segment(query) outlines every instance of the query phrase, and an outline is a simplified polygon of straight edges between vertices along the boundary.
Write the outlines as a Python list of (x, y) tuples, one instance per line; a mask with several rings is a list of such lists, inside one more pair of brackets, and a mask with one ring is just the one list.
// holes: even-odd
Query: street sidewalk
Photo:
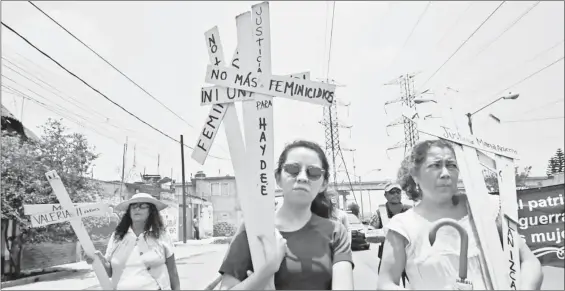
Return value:
[[(100, 289), (97, 278), (92, 269), (86, 262), (82, 262), (67, 264), (54, 267), (50, 269), (58, 269), (62, 270), (73, 271), (73, 273), (65, 275), (53, 276), (44, 280), (37, 282), (4, 288), (1, 290), (95, 290)], [(204, 239), (199, 241), (195, 240), (189, 241), (185, 244), (182, 241), (175, 243), (175, 259), (177, 260), (202, 255), (226, 247), (219, 244), (210, 244), (214, 239)]]

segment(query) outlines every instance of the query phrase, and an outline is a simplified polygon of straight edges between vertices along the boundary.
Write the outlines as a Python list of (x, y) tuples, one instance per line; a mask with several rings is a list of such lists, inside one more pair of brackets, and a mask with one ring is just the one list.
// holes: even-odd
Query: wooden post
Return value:
[(180, 136), (181, 148), (181, 156), (182, 178), (182, 205), (183, 209), (182, 213), (183, 219), (182, 217), (183, 233), (183, 243), (186, 243), (187, 235), (186, 236), (187, 229), (186, 208), (186, 198), (185, 177), (185, 173), (184, 152), (184, 146), (183, 135)]

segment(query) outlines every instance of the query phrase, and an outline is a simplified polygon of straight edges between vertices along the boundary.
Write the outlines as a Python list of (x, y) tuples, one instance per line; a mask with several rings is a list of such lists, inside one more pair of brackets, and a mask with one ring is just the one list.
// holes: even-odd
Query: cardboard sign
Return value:
[(74, 208), (74, 210), (60, 209), (48, 212), (35, 214), (31, 214), (31, 219), (32, 227), (37, 227), (44, 226), (52, 224), (64, 222), (74, 218), (81, 218), (95, 216), (103, 216), (110, 211), (107, 204), (101, 203), (97, 203), (95, 204), (85, 205)]

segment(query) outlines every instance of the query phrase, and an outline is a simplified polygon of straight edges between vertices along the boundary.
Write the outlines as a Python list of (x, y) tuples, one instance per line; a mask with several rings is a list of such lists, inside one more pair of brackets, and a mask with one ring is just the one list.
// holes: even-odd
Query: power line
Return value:
[[(100, 125), (96, 122), (78, 115), (67, 109), (56, 104), (58, 107), (48, 105), (28, 95), (13, 87), (2, 84), (1, 86), (7, 89), (3, 91), (13, 95), (33, 101), (48, 110), (62, 117), (64, 117), (70, 120), (81, 127), (92, 130), (100, 135), (111, 139), (115, 141), (120, 145), (122, 145), (122, 142), (118, 141), (113, 137), (102, 133), (96, 130), (97, 126), (108, 133), (110, 131)], [(124, 132), (132, 130), (125, 128), (121, 128), (110, 123), (106, 122), (107, 123), (101, 123), (99, 124), (109, 125)], [(141, 146), (143, 151), (152, 158), (156, 158), (151, 152), (149, 148)], [(27, 88), (25, 88), (39, 97), (46, 99), (48, 99), (43, 96)], [(84, 120), (84, 124), (69, 115), (72, 115)], [(134, 135), (137, 140), (143, 140), (138, 138)], [(85, 125), (90, 124), (90, 127)], [(19, 85), (21, 84), (14, 82)], [(10, 79), (5, 76), (5, 78)]]
[[(94, 113), (103, 119), (105, 123), (113, 127), (118, 128), (114, 125), (108, 122), (110, 118), (99, 112), (91, 108), (86, 108), (82, 106), (87, 106), (74, 98), (66, 94), (47, 82), (43, 80), (34, 74), (19, 66), (13, 63), (8, 59), (4, 57), (1, 58), (18, 68), (23, 72), (36, 79), (48, 86), (60, 94), (56, 93), (51, 90), (49, 90), (40, 84), (31, 79), (10, 67), (4, 64), (7, 68), (13, 71), (19, 75), (30, 81), (34, 83), (45, 90), (56, 96), (85, 111), (85, 112)], [(36, 95), (40, 96), (46, 100), (49, 99), (33, 91), (25, 86), (18, 83), (11, 79), (6, 76), (4, 77), (21, 86), (25, 88)], [(137, 132), (124, 126), (122, 126), (125, 130), (133, 133), (138, 134)]]
[(156, 101), (170, 112), (187, 124), (190, 127), (194, 129), (194, 126), (189, 123), (184, 119), (173, 111), (141, 86), (126, 75), (120, 70), (113, 65), (103, 57), (82, 41), (72, 33), (55, 20), (49, 15), (29, 0), (28, 2), (57, 25), (79, 42), (96, 55), (106, 63), (127, 79), (137, 87), (149, 96)]
[(475, 54), (472, 58), (476, 58), (478, 56), (488, 48), (494, 43), (503, 35), (507, 32), (513, 27), (540, 3), (542, 1), (538, 1), (531, 6), (517, 18), (508, 26), (496, 37), (491, 41), (486, 44), (479, 52)]
[[(329, 2), (326, 1), (326, 14), (325, 21), (324, 38), (324, 51), (323, 49), (324, 54), (325, 54), (327, 47), (328, 35), (327, 37), (328, 21), (328, 16), (329, 6)], [(322, 62), (322, 67), (321, 71), (323, 72), (324, 71), (323, 64)], [(321, 57), (323, 58), (322, 59), (326, 56), (325, 55)]]
[(542, 105), (526, 111), (519, 114), (516, 115), (525, 115), (525, 114), (533, 112), (546, 107), (552, 105), (565, 101), (562, 96), (559, 98), (555, 99), (546, 103)]
[[(537, 59), (542, 56), (546, 54), (561, 44), (565, 41), (565, 39), (563, 39), (558, 42), (554, 44), (550, 47), (538, 53), (533, 57), (521, 63), (516, 65), (509, 69), (504, 71), (505, 72), (500, 73), (493, 77), (488, 77), (488, 79), (492, 81), (492, 80), (497, 81), (501, 79), (502, 77), (514, 72)], [(473, 90), (467, 91), (466, 89), (467, 93), (475, 93), (480, 92), (477, 90)], [(477, 87), (482, 87), (484, 88), (486, 86), (474, 86)], [(491, 82), (487, 84), (491, 84), (493, 82)]]
[(331, 24), (330, 32), (329, 51), (328, 56), (327, 69), (326, 78), (329, 78), (330, 66), (331, 54), (333, 35), (334, 24), (335, 14), (335, 1), (333, 1), (332, 13)]
[(511, 85), (504, 89), (499, 91), (495, 94), (488, 98), (494, 97), (496, 97), (500, 94), (503, 93), (509, 89), (518, 85), (536, 75), (549, 68), (564, 59), (564, 56), (563, 56), (558, 59), (540, 69), (524, 78), (517, 82)]
[[(9, 26), (3, 22), (1, 22), (3, 26), (7, 28), (35, 49), (55, 63), (61, 68), (84, 84), (97, 93), (102, 96), (113, 104), (117, 106), (124, 111), (141, 122), (170, 139), (180, 144), (180, 142), (167, 134), (158, 129), (152, 125), (143, 120), (120, 105), (112, 100), (112, 99), (108, 97), (97, 89), (93, 87), (81, 78), (72, 72), (55, 60), (49, 55), (38, 48), (23, 36), (17, 32)], [(229, 159), (218, 157), (209, 154), (210, 157), (223, 160), (229, 160)], [(185, 144), (184, 146), (188, 148), (193, 150), (193, 148)]]
[(450, 26), (446, 32), (442, 37), (436, 44), (434, 47), (436, 50), (438, 47), (445, 39), (453, 30), (459, 23), (463, 17), (475, 2), (470, 2), (468, 6), (466, 8), (459, 16), (453, 25)]
[[(34, 102), (48, 110), (62, 117), (64, 117), (83, 128), (88, 128), (82, 122), (78, 121), (69, 115), (67, 115), (65, 111), (57, 108), (53, 107), (33, 98), (26, 94), (16, 89), (12, 88), (8, 86), (3, 85), (1, 86), (13, 91), (2, 90), (5, 92)], [(122, 144), (114, 138), (110, 136), (104, 134), (100, 132), (92, 127), (88, 129), (90, 129), (102, 136), (109, 138), (115, 141), (119, 144)]]
[[(511, 23), (499, 34), (494, 38), (483, 46), (477, 53), (462, 63), (467, 64), (468, 64), (475, 59), (485, 51), (494, 43), (497, 41), (507, 32), (513, 27), (540, 3), (540, 1), (538, 1), (531, 6)], [(454, 78), (461, 75), (464, 72), (468, 71), (471, 67), (472, 66), (467, 66), (464, 70), (459, 70), (453, 75), (450, 77)]]
[[(85, 111), (85, 112), (89, 112), (89, 109), (82, 107), (83, 104), (79, 102), (73, 98), (68, 99), (63, 96), (45, 88), (44, 86), (26, 76), (14, 69), (4, 64), (5, 67), (17, 74), (33, 83), (47, 91), (48, 91), (62, 99), (67, 101), (78, 108), (79, 108)], [(12, 65), (29, 74), (33, 75), (24, 69), (16, 65), (7, 59), (3, 57), (1, 58), (3, 59)], [(45, 82), (36, 76), (33, 76), (37, 79), (48, 86), (55, 90), (61, 92), (49, 84)], [(96, 112), (90, 109), (91, 114), (92, 113), (96, 113), (102, 116), (102, 114)]]
[(431, 4), (431, 0), (430, 2), (429, 0), (425, 8), (418, 18), (417, 22), (415, 24), (412, 28), (402, 47), (401, 48), (395, 56), (395, 57), (389, 66), (389, 68), (393, 67), (399, 57), (411, 38), (414, 32), (426, 13)]
[(506, 1), (502, 1), (490, 14), (473, 32), (455, 51), (431, 76), (421, 85), (420, 89), (427, 84), (427, 82), (431, 80), (455, 55), (478, 31), (500, 8)]
[(533, 119), (519, 120), (503, 121), (503, 123), (507, 123), (522, 122), (542, 121), (549, 120), (561, 119), (565, 118), (564, 116), (560, 116), (562, 117), (551, 117), (545, 118)]

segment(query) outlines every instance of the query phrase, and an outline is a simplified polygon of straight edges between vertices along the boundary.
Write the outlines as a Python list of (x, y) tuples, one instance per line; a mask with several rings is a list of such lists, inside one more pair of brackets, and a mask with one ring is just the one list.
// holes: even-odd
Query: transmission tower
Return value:
[[(399, 85), (400, 93), (401, 98), (386, 102), (384, 106), (399, 102), (406, 106), (415, 110), (415, 104), (414, 99), (416, 95), (414, 87), (414, 78), (417, 73), (415, 74), (409, 74), (403, 75), (385, 84), (386, 85)], [(404, 153), (406, 156), (419, 139), (419, 135), (414, 121), (404, 116), (402, 116), (387, 126), (387, 131), (390, 126), (403, 125), (404, 129), (404, 140), (398, 143), (394, 146), (386, 150), (389, 150), (404, 147)]]
[[(348, 171), (342, 149), (340, 143), (340, 128), (346, 128), (350, 130), (351, 126), (344, 126), (339, 124), (339, 121), (337, 107), (338, 101), (335, 97), (332, 104), (323, 108), (323, 120), (319, 123), (324, 127), (325, 139), (325, 150), (326, 154), (329, 158), (331, 177), (334, 186), (338, 184), (338, 182), (347, 181), (350, 185), (351, 189), (353, 194), (353, 187), (351, 178)], [(337, 174), (345, 171), (346, 176), (341, 179)], [(344, 196), (343, 206), (345, 207), (346, 201)], [(329, 83), (329, 80), (324, 81)], [(356, 201), (354, 194), (353, 196)]]

